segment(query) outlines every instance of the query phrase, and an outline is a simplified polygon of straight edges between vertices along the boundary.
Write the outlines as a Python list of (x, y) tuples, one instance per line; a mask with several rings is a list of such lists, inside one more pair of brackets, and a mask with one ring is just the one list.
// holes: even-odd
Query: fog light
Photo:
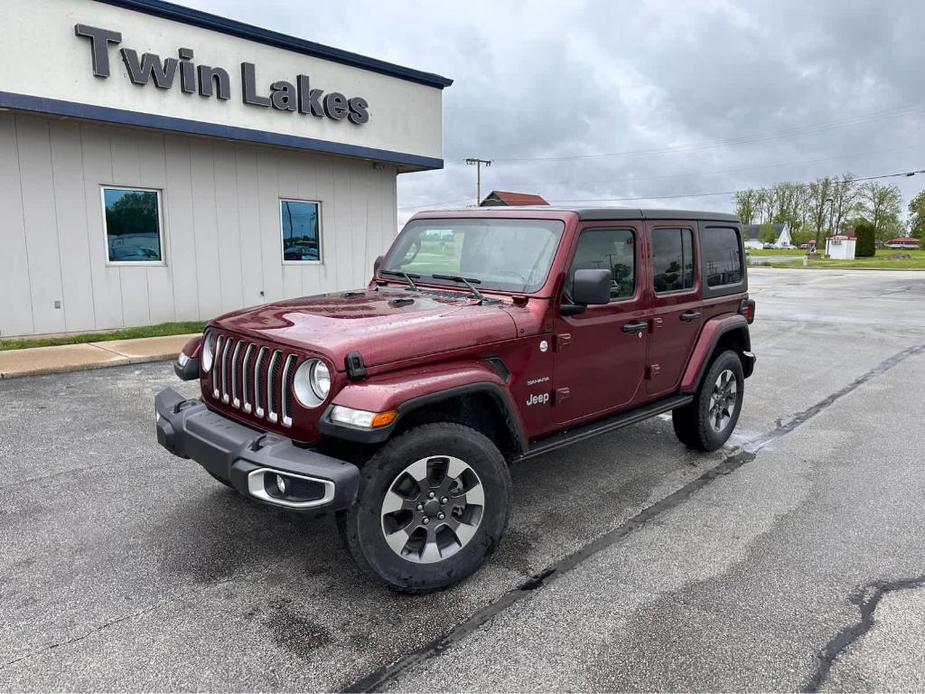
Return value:
[(285, 496), (287, 492), (287, 485), (286, 481), (284, 477), (280, 475), (276, 475), (276, 484), (278, 491), (281, 496)]

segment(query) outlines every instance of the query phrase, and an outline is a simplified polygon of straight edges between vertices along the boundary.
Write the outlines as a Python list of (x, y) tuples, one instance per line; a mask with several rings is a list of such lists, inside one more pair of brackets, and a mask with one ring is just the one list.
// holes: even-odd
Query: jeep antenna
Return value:
[(477, 191), (476, 206), (479, 206), (481, 201), (480, 184), (480, 173), (482, 164), (483, 166), (490, 167), (492, 163), (492, 160), (488, 160), (477, 158), (468, 158), (465, 160), (467, 165), (475, 165), (477, 169)]

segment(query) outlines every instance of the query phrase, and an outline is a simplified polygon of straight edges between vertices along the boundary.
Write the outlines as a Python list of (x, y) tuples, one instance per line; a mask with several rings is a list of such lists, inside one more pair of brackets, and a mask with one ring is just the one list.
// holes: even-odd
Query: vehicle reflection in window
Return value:
[(282, 199), (280, 203), (280, 214), (283, 250), (283, 260), (289, 262), (319, 262), (321, 258), (320, 237), (320, 204), (316, 202)]

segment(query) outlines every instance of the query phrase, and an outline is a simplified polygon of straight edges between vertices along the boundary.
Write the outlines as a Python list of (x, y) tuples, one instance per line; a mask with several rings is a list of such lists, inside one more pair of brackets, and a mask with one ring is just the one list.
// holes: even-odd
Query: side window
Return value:
[(280, 215), (283, 255), (284, 262), (321, 262), (320, 217), (320, 203), (311, 201), (280, 199)]
[(107, 253), (107, 262), (117, 264), (162, 264), (164, 260), (163, 251), (163, 238), (160, 209), (160, 191), (152, 189), (127, 188), (102, 186)]
[(694, 287), (695, 275), (693, 253), (693, 239), (691, 230), (684, 228), (660, 228), (652, 230), (653, 270), (653, 284), (656, 294), (689, 290)]
[(635, 235), (631, 229), (589, 229), (581, 233), (575, 255), (566, 284), (566, 293), (570, 295), (576, 269), (610, 269), (612, 273), (611, 302), (631, 298), (635, 293), (636, 272), (635, 247)]
[(706, 228), (701, 235), (701, 242), (707, 285), (711, 287), (741, 283), (743, 277), (743, 268), (740, 247), (739, 235), (736, 229), (723, 227)]

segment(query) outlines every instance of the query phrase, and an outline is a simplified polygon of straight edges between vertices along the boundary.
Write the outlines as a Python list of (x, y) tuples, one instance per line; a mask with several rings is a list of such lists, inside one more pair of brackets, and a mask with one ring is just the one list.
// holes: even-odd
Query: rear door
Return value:
[(647, 288), (651, 308), (647, 317), (650, 323), (650, 333), (648, 337), (645, 374), (646, 392), (650, 399), (672, 393), (678, 386), (702, 326), (704, 318), (701, 302), (701, 288), (698, 235), (696, 222), (658, 221), (646, 224), (650, 250), (649, 259), (650, 282)]
[(582, 227), (572, 252), (572, 257), (564, 289), (563, 303), (570, 304), (570, 290), (576, 269), (609, 268), (613, 274), (610, 304), (590, 307), (576, 315), (558, 315), (555, 324), (555, 402), (556, 422), (560, 424), (597, 416), (624, 408), (633, 402), (641, 388), (646, 353), (647, 325), (644, 320), (646, 287), (641, 238), (644, 231), (643, 222), (589, 222)]

